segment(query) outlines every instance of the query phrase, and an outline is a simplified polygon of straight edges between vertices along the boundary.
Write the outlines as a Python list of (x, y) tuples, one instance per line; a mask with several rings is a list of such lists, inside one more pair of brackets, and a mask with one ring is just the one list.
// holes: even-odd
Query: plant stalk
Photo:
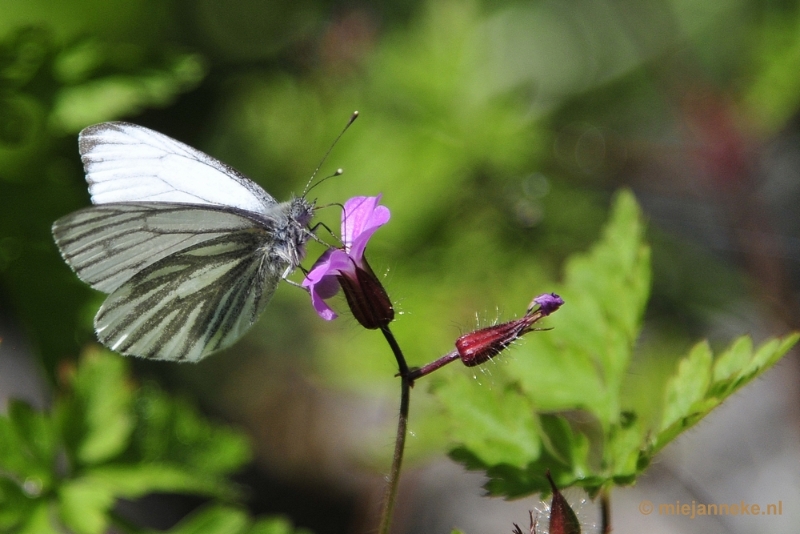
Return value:
[(389, 475), (388, 484), (382, 511), (380, 524), (378, 534), (389, 534), (394, 506), (396, 499), (403, 459), (408, 422), (410, 402), (410, 390), (413, 382), (409, 377), (409, 369), (398, 343), (387, 326), (382, 326), (381, 330), (390, 346), (397, 361), (401, 380), (401, 398), (393, 461)]

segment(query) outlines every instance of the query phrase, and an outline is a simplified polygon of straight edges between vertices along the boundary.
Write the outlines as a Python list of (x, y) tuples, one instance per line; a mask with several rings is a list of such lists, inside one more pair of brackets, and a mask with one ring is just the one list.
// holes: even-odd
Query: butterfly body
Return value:
[(85, 128), (78, 141), (94, 206), (70, 214), (53, 223), (53, 234), (63, 258), (83, 281), (109, 295), (95, 317), (95, 329), (101, 343), (122, 354), (177, 361), (196, 361), (237, 341), (256, 320), (270, 300), (280, 280), (297, 268), (304, 257), (314, 206), (302, 196), (280, 204), (246, 176), (207, 155), (159, 133), (128, 123), (106, 123)]

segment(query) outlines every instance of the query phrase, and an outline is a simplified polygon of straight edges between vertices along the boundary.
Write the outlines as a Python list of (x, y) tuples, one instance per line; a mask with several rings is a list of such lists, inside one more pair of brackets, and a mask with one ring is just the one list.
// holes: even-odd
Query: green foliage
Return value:
[[(59, 39), (56, 30), (48, 26), (28, 25), (0, 35), (0, 219), (0, 279), (3, 285), (4, 299), (30, 332), (43, 356), (46, 370), (53, 374), (58, 359), (66, 352), (75, 353), (91, 331), (80, 304), (90, 299), (90, 292), (79, 284), (63, 265), (52, 242), (50, 226), (56, 218), (87, 204), (86, 185), (81, 176), (74, 135), (89, 123), (120, 119), (150, 107), (163, 107), (173, 102), (177, 95), (195, 87), (205, 75), (205, 63), (195, 54), (182, 52), (167, 44), (123, 43), (94, 35)], [(74, 340), (78, 331), (84, 339), (70, 350), (65, 348), (65, 340)]]
[(187, 518), (164, 534), (311, 534), (307, 529), (294, 529), (289, 522), (281, 518), (274, 518), (252, 521), (245, 512), (235, 508), (223, 506), (211, 506), (203, 509)]
[(556, 290), (566, 301), (562, 309), (548, 320), (555, 330), (529, 336), (527, 344), (506, 362), (493, 366), (489, 384), (478, 385), (457, 372), (440, 378), (434, 389), (452, 423), (451, 436), (458, 443), (450, 455), (471, 469), (485, 469), (490, 479), (486, 487), (492, 495), (516, 496), (549, 490), (544, 471), (550, 469), (559, 488), (578, 484), (594, 495), (604, 486), (632, 484), (649, 464), (652, 456), (732, 394), (776, 363), (800, 338), (798, 334), (768, 341), (755, 350), (749, 337), (741, 337), (715, 359), (707, 343), (698, 343), (680, 363), (662, 391), (652, 392), (660, 400), (661, 419), (650, 425), (637, 406), (626, 406), (624, 381), (636, 379), (629, 369), (649, 290), (649, 250), (644, 242), (641, 215), (632, 194), (624, 192), (618, 196), (601, 240), (586, 254), (578, 254), (567, 261), (563, 286)]
[(726, 350), (715, 358), (706, 342), (698, 343), (680, 363), (677, 371), (667, 384), (664, 411), (658, 430), (641, 461), (646, 461), (682, 432), (695, 424), (723, 401), (772, 366), (798, 342), (800, 334), (794, 334), (778, 339), (771, 339), (754, 350), (752, 340), (747, 336), (740, 337)]
[[(209, 496), (228, 500), (239, 493), (225, 477), (249, 460), (249, 447), (245, 436), (228, 428), (210, 423), (184, 401), (175, 401), (150, 384), (137, 390), (128, 378), (127, 361), (110, 353), (92, 350), (85, 353), (77, 369), (65, 368), (63, 374), (63, 391), (56, 399), (51, 413), (42, 413), (19, 401), (10, 402), (7, 416), (0, 418), (0, 528), (5, 532), (54, 532), (66, 528), (77, 534), (104, 533), (109, 525), (109, 514), (117, 498), (134, 499), (153, 492), (182, 492)], [(208, 532), (290, 532), (268, 523), (249, 524), (249, 520), (240, 519), (238, 530), (231, 529), (232, 520), (241, 516), (241, 512), (220, 508), (213, 508), (186, 522), (185, 530), (175, 532), (193, 532), (191, 525), (199, 524), (203, 518), (211, 523)]]

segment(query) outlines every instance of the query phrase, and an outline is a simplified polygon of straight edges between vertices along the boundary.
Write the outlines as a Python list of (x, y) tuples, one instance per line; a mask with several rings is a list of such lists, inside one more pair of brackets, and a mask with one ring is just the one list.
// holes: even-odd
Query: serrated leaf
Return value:
[(666, 398), (660, 430), (665, 429), (680, 419), (688, 417), (693, 413), (693, 405), (704, 398), (711, 382), (711, 371), (712, 355), (711, 350), (707, 342), (701, 342), (694, 346), (687, 357), (680, 362), (677, 373), (667, 384), (666, 391)]
[(448, 411), (452, 425), (451, 432), (452, 438), (467, 447), (486, 465), (505, 464), (522, 468), (539, 455), (540, 447), (535, 414), (530, 402), (524, 397), (508, 388), (477, 387), (464, 376), (460, 374), (436, 389), (437, 395)]
[[(622, 191), (615, 202), (611, 218), (599, 242), (588, 252), (568, 259), (564, 287), (555, 289), (564, 299), (565, 305), (545, 322), (555, 330), (528, 335), (525, 345), (496, 367), (485, 385), (467, 382), (461, 374), (444, 374), (433, 392), (459, 426), (453, 434), (458, 443), (449, 455), (470, 469), (483, 469), (489, 478), (485, 487), (490, 494), (511, 497), (547, 489), (543, 473), (549, 467), (561, 488), (579, 484), (594, 496), (604, 485), (631, 484), (663, 446), (705, 416), (731, 394), (775, 363), (798, 340), (798, 334), (767, 342), (754, 352), (748, 338), (739, 339), (715, 361), (707, 342), (698, 343), (680, 363), (675, 374), (656, 395), (664, 399), (657, 429), (649, 429), (633, 409), (620, 406), (623, 382), (628, 375), (633, 348), (640, 331), (650, 283), (649, 249), (644, 242), (641, 215), (631, 194)], [(530, 430), (537, 432), (543, 446), (532, 450), (494, 442), (496, 436), (517, 437), (521, 417), (527, 418)], [(570, 423), (563, 417), (543, 414), (547, 411), (570, 414)], [(511, 419), (501, 412), (510, 405)]]
[(625, 378), (649, 292), (650, 254), (643, 240), (644, 229), (640, 211), (631, 192), (621, 191), (615, 200), (610, 219), (603, 231), (600, 241), (587, 253), (574, 255), (566, 262), (564, 286), (555, 290), (565, 299), (565, 305), (546, 322), (555, 331), (529, 336), (515, 357), (510, 358), (506, 373), (510, 380), (517, 380), (536, 406), (542, 410), (569, 410), (580, 409), (592, 412), (606, 428), (615, 423), (620, 411), (619, 402), (621, 384)]
[[(487, 394), (488, 387), (464, 382), (463, 377), (453, 374), (445, 378), (449, 386), (461, 381), (454, 389), (436, 388), (435, 393), (451, 415), (462, 422), (472, 419), (473, 434), (458, 433), (455, 458), (484, 465), (490, 480), (486, 487), (492, 494), (509, 496), (534, 491), (547, 491), (549, 485), (543, 475), (549, 467), (562, 485), (580, 480), (591, 491), (597, 491), (605, 476), (627, 476), (635, 471), (638, 459), (638, 448), (629, 449), (629, 444), (642, 434), (641, 428), (621, 427), (620, 393), (642, 318), (649, 290), (649, 248), (644, 244), (641, 214), (632, 194), (623, 191), (616, 198), (610, 220), (603, 231), (601, 240), (587, 253), (575, 255), (567, 261), (564, 286), (555, 290), (565, 299), (565, 305), (546, 322), (554, 331), (531, 334), (524, 345), (491, 375), (492, 395)], [(549, 419), (546, 429), (539, 429), (534, 407), (540, 411), (582, 411), (599, 426), (600, 435), (614, 434), (620, 445), (604, 448), (603, 470), (598, 472), (588, 466), (589, 440), (580, 432), (573, 432), (564, 419)], [(520, 434), (515, 429), (522, 424), (528, 425), (528, 432), (539, 434), (545, 445), (545, 455), (538, 448), (527, 450), (512, 440), (502, 446), (508, 450), (511, 442), (517, 447), (514, 455), (506, 456), (494, 452), (496, 436), (512, 437)], [(508, 415), (509, 402), (513, 416)]]
[[(659, 431), (641, 460), (646, 465), (652, 456), (681, 433), (695, 424), (731, 395), (772, 366), (798, 342), (800, 334), (795, 333), (780, 339), (770, 339), (753, 352), (752, 343), (747, 335), (738, 339), (712, 364), (710, 350), (705, 342), (695, 346), (690, 353), (680, 364), (676, 375), (668, 382), (664, 413)], [(708, 384), (713, 375), (714, 381)]]
[(729, 379), (739, 373), (749, 361), (751, 357), (753, 349), (752, 341), (749, 336), (743, 336), (734, 342), (729, 349), (724, 352), (715, 362), (713, 372), (713, 379), (715, 384), (720, 383)]

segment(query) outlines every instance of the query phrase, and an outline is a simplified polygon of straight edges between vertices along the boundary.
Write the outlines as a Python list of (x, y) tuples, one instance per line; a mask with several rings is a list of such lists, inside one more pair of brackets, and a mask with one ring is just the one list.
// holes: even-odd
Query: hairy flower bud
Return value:
[[(550, 516), (547, 530), (548, 534), (581, 534), (581, 524), (575, 512), (561, 493), (555, 484), (549, 470), (546, 473), (546, 477), (550, 484), (553, 493), (551, 503), (546, 513)], [(529, 514), (530, 518), (530, 523), (529, 534), (539, 534), (538, 521), (532, 510)], [(522, 529), (514, 522), (514, 527), (513, 534), (523, 534)]]
[(470, 367), (482, 364), (496, 356), (512, 343), (527, 333), (537, 329), (532, 326), (543, 317), (548, 316), (559, 308), (564, 303), (563, 299), (554, 293), (540, 295), (533, 299), (527, 310), (525, 315), (521, 318), (477, 330), (461, 336), (456, 341), (456, 350), (420, 368), (413, 369), (407, 377), (413, 381), (420, 377), (428, 374), (450, 362), (460, 358), (465, 365)]
[(475, 366), (483, 363), (497, 355), (523, 335), (533, 330), (532, 325), (543, 317), (548, 315), (555, 311), (563, 304), (563, 300), (557, 295), (553, 293), (538, 296), (533, 300), (526, 313), (522, 318), (480, 329), (459, 337), (456, 342), (457, 351), (463, 363), (467, 366)]
[(546, 476), (551, 486), (553, 493), (550, 509), (549, 534), (581, 534), (581, 526), (576, 514), (556, 486), (548, 469)]

